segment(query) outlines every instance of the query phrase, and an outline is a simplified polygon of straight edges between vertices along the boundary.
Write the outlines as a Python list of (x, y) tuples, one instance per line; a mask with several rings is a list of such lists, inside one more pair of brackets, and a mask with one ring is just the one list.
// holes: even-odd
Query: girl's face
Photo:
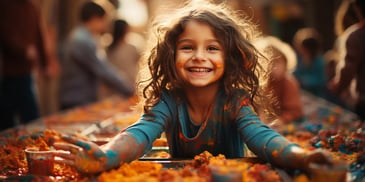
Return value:
[(186, 25), (184, 30), (177, 40), (176, 51), (176, 67), (178, 74), (183, 81), (190, 86), (197, 87), (203, 87), (208, 86), (212, 84), (218, 84), (218, 80), (223, 77), (224, 69), (224, 51), (222, 45), (218, 41), (213, 32), (211, 28), (208, 24), (195, 21), (189, 21)]

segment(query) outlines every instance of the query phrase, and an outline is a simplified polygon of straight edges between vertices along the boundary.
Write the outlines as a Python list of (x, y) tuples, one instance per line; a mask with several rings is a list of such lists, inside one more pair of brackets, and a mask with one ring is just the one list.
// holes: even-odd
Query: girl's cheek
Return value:
[(184, 64), (183, 62), (179, 61), (176, 62), (176, 67), (179, 68), (183, 68)]
[(217, 69), (219, 69), (223, 68), (224, 64), (222, 63), (217, 63), (215, 64)]

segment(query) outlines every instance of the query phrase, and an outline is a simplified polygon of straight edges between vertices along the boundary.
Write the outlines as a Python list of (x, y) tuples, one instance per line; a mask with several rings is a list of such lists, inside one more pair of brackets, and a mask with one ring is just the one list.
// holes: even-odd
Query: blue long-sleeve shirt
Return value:
[(326, 79), (325, 74), (325, 65), (324, 60), (322, 56), (317, 56), (313, 59), (311, 64), (307, 65), (304, 62), (303, 58), (300, 56), (298, 56), (298, 63), (296, 69), (293, 74), (296, 77), (300, 84), (301, 88), (306, 90), (318, 96), (323, 96), (324, 92), (324, 87)]
[(127, 128), (124, 132), (127, 133), (135, 139), (138, 147), (133, 149), (136, 151), (148, 151), (152, 146), (153, 141), (160, 136), (165, 130), (171, 155), (176, 158), (190, 158), (206, 150), (215, 155), (222, 154), (229, 158), (244, 157), (243, 147), (245, 143), (249, 149), (261, 158), (271, 162), (273, 157), (279, 157), (290, 162), (291, 158), (286, 156), (290, 153), (290, 147), (295, 145), (279, 134), (261, 122), (259, 118), (249, 105), (249, 99), (243, 90), (237, 90), (233, 99), (229, 102), (227, 95), (222, 92), (218, 94), (214, 107), (208, 120), (199, 126), (193, 126), (188, 112), (187, 104), (183, 98), (177, 98), (168, 92), (164, 91), (160, 100), (150, 111), (150, 113), (145, 113), (137, 123)]

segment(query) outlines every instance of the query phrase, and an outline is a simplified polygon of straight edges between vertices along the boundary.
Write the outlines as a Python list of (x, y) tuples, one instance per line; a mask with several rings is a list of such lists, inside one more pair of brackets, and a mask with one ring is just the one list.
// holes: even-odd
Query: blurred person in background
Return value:
[(321, 43), (320, 36), (316, 30), (311, 28), (305, 28), (298, 30), (294, 37), (293, 43), (296, 49), (298, 62), (297, 66), (294, 72), (295, 76), (299, 82), (301, 88), (308, 91), (317, 96), (324, 96), (324, 90), (326, 81), (325, 70), (325, 64), (324, 59), (321, 52)]
[(350, 84), (348, 88), (347, 88), (338, 95), (333, 92), (332, 88), (339, 76), (340, 71), (344, 67), (345, 63), (346, 49), (346, 42), (350, 34), (359, 28), (358, 22), (360, 22), (362, 18), (356, 9), (353, 1), (347, 0), (343, 0), (340, 5), (336, 12), (335, 21), (335, 30), (337, 38), (334, 44), (333, 49), (338, 54), (338, 60), (335, 71), (335, 76), (329, 81), (328, 86), (329, 90), (328, 95), (332, 95), (338, 101), (336, 102), (344, 103), (344, 106), (351, 109), (354, 109), (357, 101), (356, 80), (352, 79)]
[(60, 101), (61, 109), (66, 109), (91, 103), (97, 101), (98, 95), (98, 90), (101, 80), (118, 91), (122, 96), (127, 97), (131, 96), (135, 90), (129, 86), (127, 81), (118, 75), (117, 71), (110, 66), (106, 60), (106, 56), (102, 49), (98, 47), (98, 37), (107, 30), (108, 18), (103, 7), (94, 2), (87, 2), (82, 5), (80, 12), (80, 16), (81, 24), (73, 31), (65, 49), (65, 56), (61, 62), (63, 72), (62, 72), (60, 84)]
[[(136, 76), (138, 72), (138, 62), (140, 58), (140, 54), (136, 47), (131, 44), (127, 42), (126, 37), (129, 32), (129, 27), (128, 23), (124, 20), (119, 19), (114, 21), (113, 32), (112, 31), (113, 40), (107, 50), (108, 61), (117, 69), (119, 73), (128, 83), (129, 87), (134, 88), (136, 83)], [(109, 88), (105, 88), (104, 93), (103, 94), (107, 96), (115, 92)]]
[(260, 49), (267, 50), (268, 54), (271, 54), (271, 58), (272, 62), (269, 68), (270, 72), (268, 83), (268, 87), (272, 92), (273, 96), (276, 100), (274, 110), (279, 120), (276, 124), (286, 124), (291, 122), (300, 121), (303, 117), (303, 105), (301, 100), (299, 83), (296, 79), (292, 74), (293, 71), (297, 63), (296, 56), (294, 50), (287, 44), (275, 37), (268, 36), (256, 41), (255, 46)]
[[(336, 68), (337, 68), (340, 57), (339, 52), (335, 49), (330, 49), (332, 50), (328, 50), (324, 55), (325, 65), (326, 81), (326, 85), (327, 85), (331, 84), (332, 80), (335, 78), (336, 74)], [(345, 108), (349, 108), (349, 103), (352, 98), (349, 92), (345, 92), (347, 93), (343, 95), (345, 96), (346, 95), (347, 100), (348, 101), (344, 102), (340, 99), (338, 95), (333, 94), (333, 92), (326, 87), (325, 90), (325, 99), (335, 104)]]
[(336, 73), (336, 67), (338, 63), (339, 55), (337, 51), (332, 49), (330, 50), (328, 50), (324, 55), (325, 64), (325, 68), (326, 82), (328, 82), (332, 80), (335, 77)]
[(57, 70), (57, 63), (50, 59), (46, 49), (44, 39), (45, 33), (42, 27), (39, 8), (30, 0), (1, 0), (0, 3), (0, 119), (1, 125), (0, 130), (14, 127), (17, 122), (24, 124), (39, 117), (39, 112), (34, 89), (34, 82), (32, 76), (33, 71), (39, 75), (50, 76)]
[(54, 113), (58, 111), (58, 88), (60, 76), (60, 67), (57, 52), (58, 36), (57, 38), (58, 30), (57, 32), (58, 24), (56, 21), (56, 17), (57, 11), (53, 11), (58, 7), (58, 3), (54, 1), (37, 1), (37, 5), (40, 9), (42, 13), (42, 28), (44, 36), (45, 47), (47, 55), (47, 59), (50, 64), (50, 69), (47, 70), (48, 74), (36, 74), (34, 78), (35, 80), (39, 111), (41, 116), (46, 116)]
[(365, 114), (365, 49), (364, 45), (365, 39), (365, 23), (364, 19), (365, 11), (365, 0), (356, 0), (354, 3), (354, 8), (358, 15), (361, 20), (356, 26), (357, 28), (350, 33), (346, 41), (346, 54), (345, 59), (344, 66), (341, 70), (338, 79), (334, 79), (333, 83), (329, 87), (335, 94), (340, 95), (350, 86), (351, 80), (356, 79), (356, 90), (358, 95), (357, 100), (355, 106), (355, 111), (360, 117), (364, 122)]

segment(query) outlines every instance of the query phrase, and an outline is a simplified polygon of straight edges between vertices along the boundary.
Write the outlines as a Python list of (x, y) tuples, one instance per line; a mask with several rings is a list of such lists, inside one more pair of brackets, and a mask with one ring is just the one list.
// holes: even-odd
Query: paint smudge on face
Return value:
[(215, 67), (218, 69), (224, 68), (224, 64), (222, 63), (215, 63)]
[(178, 61), (176, 62), (176, 66), (179, 70), (179, 68), (183, 68), (184, 66), (184, 62), (180, 62)]

